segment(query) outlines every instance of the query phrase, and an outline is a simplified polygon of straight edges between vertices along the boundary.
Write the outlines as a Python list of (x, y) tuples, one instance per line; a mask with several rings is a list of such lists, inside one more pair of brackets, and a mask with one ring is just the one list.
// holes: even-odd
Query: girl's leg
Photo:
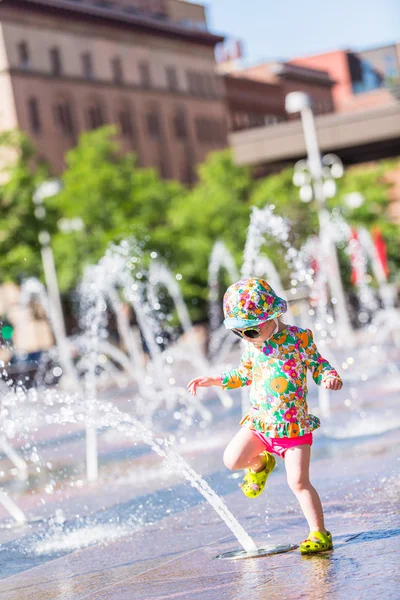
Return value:
[(237, 470), (249, 468), (255, 471), (261, 471), (265, 466), (265, 460), (259, 456), (266, 448), (262, 441), (247, 427), (242, 427), (228, 445), (224, 453), (223, 459), (226, 467), (232, 470)]
[(308, 523), (310, 531), (317, 531), (326, 534), (322, 505), (318, 493), (311, 484), (309, 477), (309, 472), (311, 449), (311, 445), (303, 445), (287, 449), (285, 453), (285, 465), (288, 483), (298, 500), (301, 508)]

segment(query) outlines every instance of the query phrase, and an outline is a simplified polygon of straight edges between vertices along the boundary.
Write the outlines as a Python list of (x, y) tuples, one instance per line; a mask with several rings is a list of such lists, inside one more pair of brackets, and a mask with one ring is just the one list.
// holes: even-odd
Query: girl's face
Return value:
[(245, 340), (251, 343), (257, 347), (261, 347), (265, 341), (269, 339), (273, 334), (277, 332), (277, 322), (280, 328), (280, 322), (275, 320), (267, 321), (259, 327), (260, 335), (258, 338), (252, 339), (247, 339)]

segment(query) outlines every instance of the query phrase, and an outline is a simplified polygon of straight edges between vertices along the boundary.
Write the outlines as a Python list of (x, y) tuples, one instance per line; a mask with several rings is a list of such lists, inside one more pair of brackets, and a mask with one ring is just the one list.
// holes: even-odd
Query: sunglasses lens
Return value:
[(250, 339), (255, 339), (259, 337), (260, 336), (260, 332), (256, 329), (251, 329), (244, 331), (245, 338), (246, 337)]

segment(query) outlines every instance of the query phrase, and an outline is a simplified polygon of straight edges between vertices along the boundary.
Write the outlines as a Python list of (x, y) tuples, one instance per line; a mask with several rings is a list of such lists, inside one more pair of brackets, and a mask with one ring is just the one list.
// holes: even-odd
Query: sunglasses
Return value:
[(261, 333), (259, 328), (249, 328), (244, 330), (238, 329), (234, 329), (230, 330), (236, 335), (241, 338), (245, 337), (246, 338), (252, 339), (256, 339), (260, 337)]

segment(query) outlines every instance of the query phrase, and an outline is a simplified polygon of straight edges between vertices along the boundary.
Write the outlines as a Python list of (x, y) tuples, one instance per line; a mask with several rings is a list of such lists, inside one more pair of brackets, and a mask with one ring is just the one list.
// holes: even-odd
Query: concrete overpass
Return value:
[[(333, 152), (341, 158), (344, 164), (350, 165), (389, 157), (400, 156), (400, 103), (396, 102), (387, 106), (361, 111), (341, 113), (333, 113), (316, 117), (316, 123), (321, 153)], [(300, 119), (288, 122), (247, 130), (230, 134), (230, 144), (233, 149), (236, 164), (260, 167), (262, 174), (275, 171), (305, 156), (306, 151)]]

